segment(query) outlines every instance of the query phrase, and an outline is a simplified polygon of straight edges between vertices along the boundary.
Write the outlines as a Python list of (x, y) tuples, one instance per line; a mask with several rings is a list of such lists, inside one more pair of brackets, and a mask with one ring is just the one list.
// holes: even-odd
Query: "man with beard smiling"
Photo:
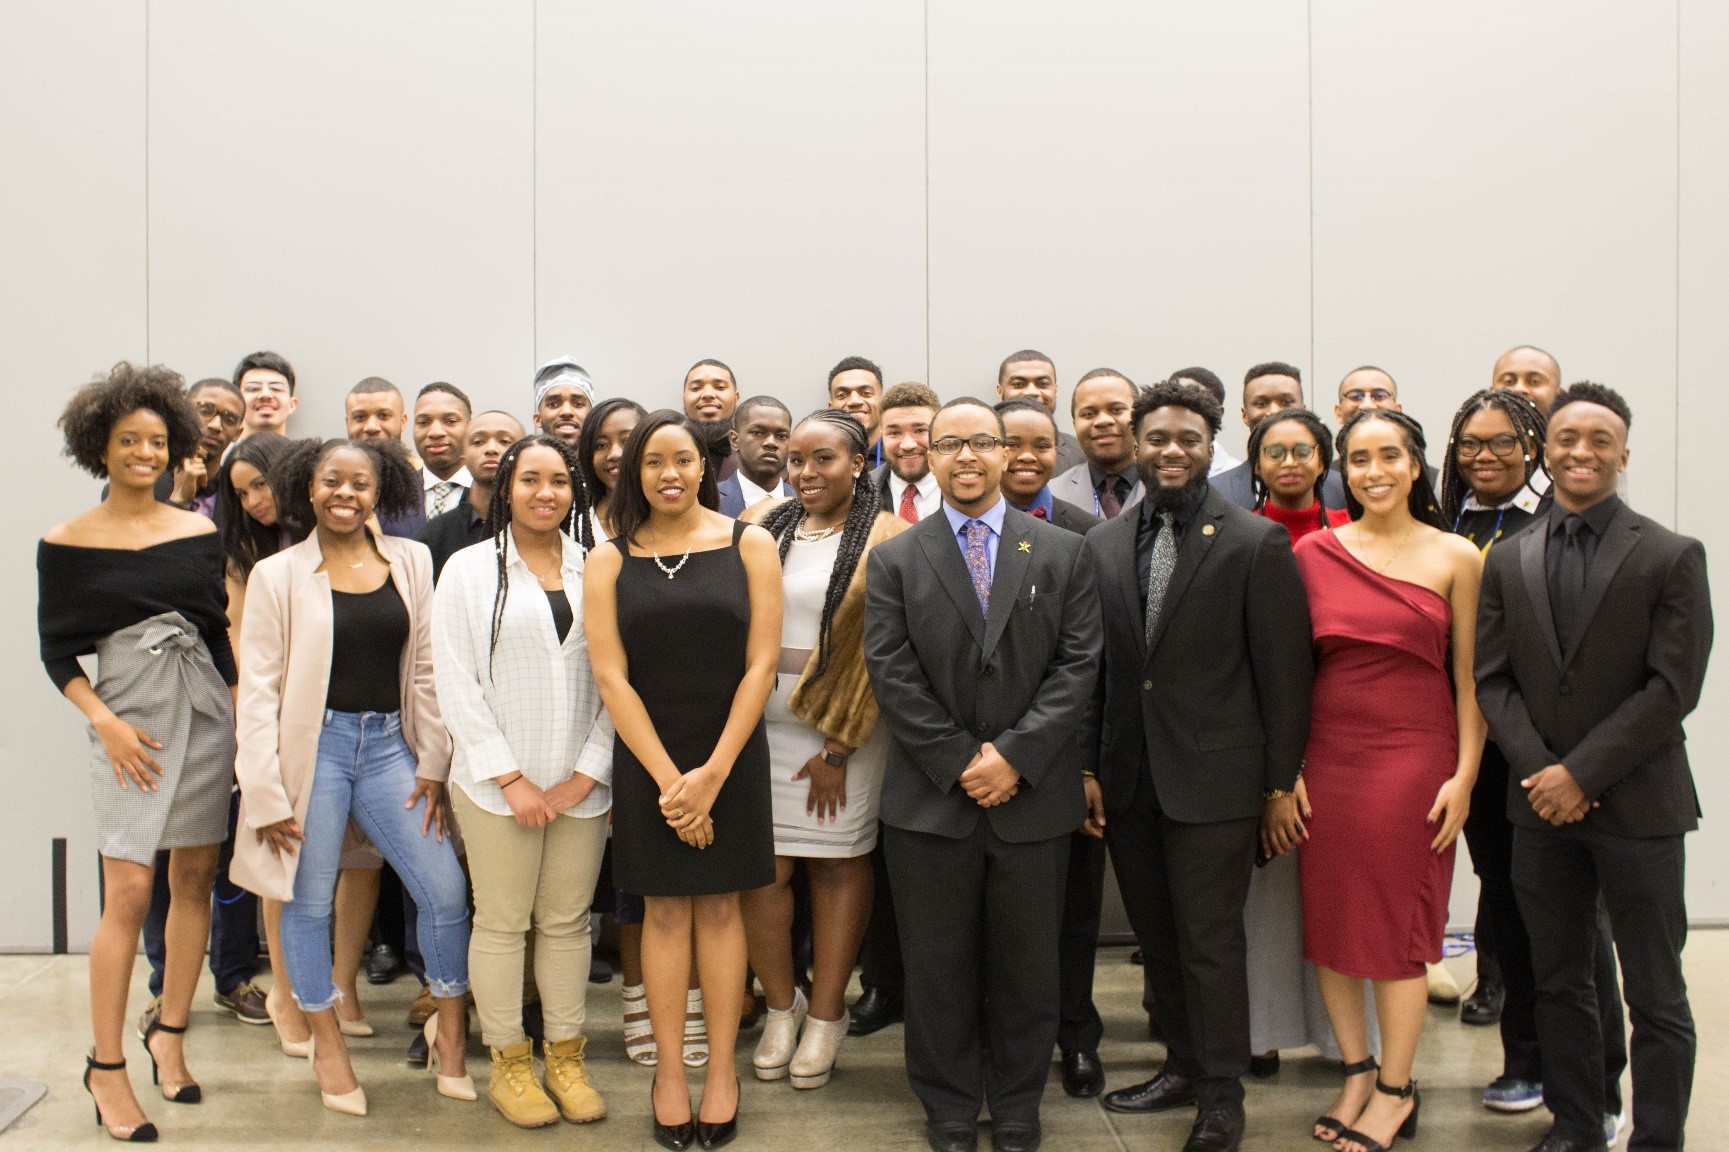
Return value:
[(685, 414), (699, 426), (706, 440), (710, 467), (714, 469), (717, 484), (731, 477), (737, 471), (738, 463), (731, 444), (732, 421), (739, 402), (739, 392), (735, 376), (730, 367), (715, 359), (699, 360), (687, 371), (682, 389), (682, 403)]
[(931, 424), (932, 461), (943, 496), (942, 510), (869, 552), (865, 636), (866, 663), (890, 743), (880, 802), (891, 887), (905, 942), (905, 1060), (911, 1085), (927, 1110), (927, 1143), (937, 1152), (972, 1152), (981, 1106), (989, 1105), (995, 1152), (1033, 1152), (1040, 1145), (1040, 1104), (1058, 1031), (1059, 937), (1070, 836), (1087, 817), (1077, 737), (1083, 737), (1101, 641), (1097, 590), (1084, 539), (1010, 507), (999, 489), (1005, 462), (1002, 421), (984, 402), (966, 397), (942, 407)]
[(593, 404), (595, 388), (591, 378), (583, 368), (569, 357), (559, 357), (541, 366), (534, 376), (534, 407), (533, 420), (537, 431), (553, 436), (573, 446), (577, 443), (585, 419)]
[(1072, 416), (1084, 462), (1062, 472), (1052, 483), (1053, 495), (1099, 518), (1110, 519), (1140, 502), (1145, 490), (1137, 472), (1130, 418), (1138, 391), (1126, 375), (1109, 367), (1090, 370), (1077, 384), (1072, 400)]
[(1184, 1152), (1236, 1152), (1245, 1129), (1241, 1080), (1251, 1058), (1244, 911), (1257, 849), (1270, 838), (1284, 852), (1299, 832), (1294, 790), (1308, 733), (1313, 672), (1307, 599), (1285, 529), (1230, 503), (1208, 483), (1214, 438), (1222, 424), (1221, 404), (1199, 386), (1167, 380), (1140, 394), (1132, 413), (1139, 469), (1150, 491), (1136, 512), (1108, 521), (1085, 537), (1099, 577), (1105, 629), (1097, 774), (1105, 811), (1104, 830), (1130, 921), (1143, 946), (1155, 1012), (1169, 1054), (1159, 1077), (1104, 1096), (1107, 1111), (1147, 1114), (1193, 1104), (1198, 1113)]

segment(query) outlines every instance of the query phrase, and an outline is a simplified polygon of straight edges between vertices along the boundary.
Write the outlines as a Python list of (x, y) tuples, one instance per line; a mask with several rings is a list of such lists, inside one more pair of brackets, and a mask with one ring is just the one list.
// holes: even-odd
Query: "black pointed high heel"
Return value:
[(95, 1121), (114, 1141), (148, 1143), (158, 1141), (158, 1132), (153, 1123), (147, 1122), (131, 1129), (108, 1126), (104, 1123), (99, 1103), (95, 1103), (94, 1091), (91, 1087), (91, 1075), (93, 1071), (124, 1071), (127, 1062), (107, 1063), (96, 1061), (92, 1052), (86, 1059), (87, 1066), (83, 1078), (83, 1086), (90, 1095), (95, 1106)]
[(1350, 1128), (1342, 1129), (1336, 1140), (1347, 1140), (1361, 1145), (1366, 1152), (1389, 1152), (1399, 1138), (1412, 1139), (1417, 1135), (1420, 1098), (1414, 1078), (1401, 1088), (1390, 1088), (1376, 1076), (1375, 1091), (1403, 1100), (1410, 1099), (1413, 1103), (1411, 1111), (1402, 1122), (1395, 1135), (1386, 1146), (1358, 1131)]
[(195, 1082), (173, 1086), (172, 1095), (160, 1081), (158, 1063), (150, 1046), (150, 1037), (159, 1032), (172, 1035), (183, 1035), (188, 1029), (184, 1026), (177, 1027), (164, 1024), (158, 1019), (152, 1021), (144, 1034), (143, 1043), (152, 1064), (152, 1082), (163, 1088), (161, 1095), (168, 1102), (183, 1104), (199, 1104), (202, 1099), (201, 1087)]
[(653, 1081), (651, 1077), (651, 1117), (653, 1124), (653, 1132), (656, 1143), (670, 1152), (683, 1152), (691, 1147), (696, 1138), (696, 1125), (693, 1119), (679, 1124), (667, 1125), (660, 1122), (654, 1100)]
[[(1311, 1132), (1311, 1138), (1319, 1143), (1332, 1144), (1338, 1141), (1343, 1133), (1349, 1130), (1347, 1125), (1337, 1118), (1329, 1115), (1321, 1115), (1314, 1120), (1314, 1127), (1325, 1127), (1333, 1130), (1335, 1135), (1330, 1138), (1324, 1138)], [(1378, 1073), (1379, 1067), (1377, 1060), (1372, 1055), (1364, 1060), (1343, 1066), (1342, 1071), (1346, 1079), (1358, 1075), (1373, 1071)]]
[[(696, 1139), (703, 1149), (714, 1149), (730, 1144), (737, 1134), (738, 1103), (736, 1099), (733, 1116), (722, 1122), (709, 1122), (698, 1119), (696, 1127)], [(737, 1083), (735, 1079), (735, 1092), (738, 1092)]]

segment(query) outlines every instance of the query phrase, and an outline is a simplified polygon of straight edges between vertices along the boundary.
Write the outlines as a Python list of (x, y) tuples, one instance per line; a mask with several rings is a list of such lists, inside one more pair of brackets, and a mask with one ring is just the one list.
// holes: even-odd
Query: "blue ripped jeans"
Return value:
[(427, 966), (427, 979), (435, 998), (462, 996), (468, 988), (467, 957), (470, 931), (466, 880), (451, 843), (422, 833), (425, 800), (410, 809), (404, 805), (415, 786), (416, 760), (403, 739), (399, 713), (346, 713), (327, 710), (318, 745), (315, 773), (304, 825), (293, 899), (283, 905), (281, 917), (282, 950), (297, 1003), (309, 1013), (331, 1008), (339, 997), (332, 980), (332, 907), (344, 837), (351, 816), (398, 874), (419, 908), (417, 935)]

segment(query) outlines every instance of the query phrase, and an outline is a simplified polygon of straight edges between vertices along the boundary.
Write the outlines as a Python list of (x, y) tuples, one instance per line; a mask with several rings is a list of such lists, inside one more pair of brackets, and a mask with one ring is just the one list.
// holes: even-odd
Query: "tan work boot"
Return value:
[(606, 1115), (606, 1106), (603, 1099), (589, 1082), (584, 1063), (585, 1036), (544, 1043), (542, 1048), (545, 1071), (545, 1086), (565, 1120), (572, 1123), (584, 1123), (603, 1119)]
[(547, 1095), (534, 1075), (532, 1043), (525, 1041), (502, 1048), (491, 1048), (492, 1074), (488, 1090), (488, 1100), (511, 1124), (524, 1128), (540, 1127), (556, 1123), (559, 1118), (559, 1110)]

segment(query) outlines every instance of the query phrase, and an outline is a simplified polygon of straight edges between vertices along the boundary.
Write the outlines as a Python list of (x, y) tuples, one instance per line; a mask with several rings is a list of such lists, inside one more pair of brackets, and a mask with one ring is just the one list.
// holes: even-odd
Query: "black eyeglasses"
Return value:
[(1354, 389), (1341, 394), (1343, 398), (1360, 405), (1367, 400), (1371, 400), (1378, 405), (1384, 405), (1394, 398), (1393, 393), (1385, 389), (1374, 389), (1370, 390)]
[(1274, 444), (1261, 446), (1261, 453), (1264, 458), (1276, 464), (1283, 463), (1288, 456), (1301, 464), (1311, 459), (1319, 449), (1313, 443), (1300, 443), (1292, 445)]
[(1486, 447), (1495, 457), (1507, 458), (1516, 454), (1522, 445), (1516, 435), (1503, 433), (1484, 440), (1473, 437), (1460, 437), (1455, 444), (1458, 457), (1467, 458), (1477, 457)]
[(225, 428), (231, 429), (240, 427), (242, 423), (242, 417), (208, 403), (200, 403), (195, 405), (195, 411), (200, 421), (206, 421), (213, 417), (219, 417), (222, 424)]
[(958, 453), (964, 445), (969, 447), (976, 453), (984, 453), (1002, 446), (1004, 442), (1001, 438), (987, 434), (978, 434), (968, 438), (948, 436), (937, 439), (931, 445), (931, 449), (942, 455), (952, 455)]

